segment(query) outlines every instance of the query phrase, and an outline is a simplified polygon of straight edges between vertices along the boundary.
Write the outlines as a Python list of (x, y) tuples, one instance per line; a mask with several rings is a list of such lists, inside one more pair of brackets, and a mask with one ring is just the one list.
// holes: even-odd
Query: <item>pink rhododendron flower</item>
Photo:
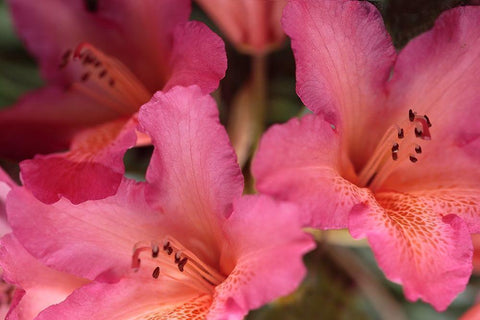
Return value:
[(229, 144), (227, 134), (218, 119), (218, 111), (212, 98), (196, 87), (175, 87), (166, 93), (158, 92), (140, 111), (139, 119), (142, 130), (151, 137), (155, 148), (147, 174), (147, 184), (123, 179), (116, 195), (100, 200), (87, 201), (77, 205), (63, 199), (51, 205), (40, 202), (26, 188), (17, 188), (11, 191), (7, 201), (7, 212), (14, 234), (22, 245), (34, 256), (54, 269), (94, 281), (74, 291), (64, 302), (51, 306), (39, 314), (38, 319), (68, 319), (74, 314), (76, 319), (234, 319), (241, 319), (248, 311), (294, 290), (305, 274), (301, 256), (315, 245), (310, 237), (302, 232), (297, 206), (287, 203), (278, 203), (266, 196), (242, 196), (243, 180), (233, 149)]
[(377, 10), (369, 2), (347, 1), (317, 1), (293, 0), (285, 8), (283, 24), (287, 34), (291, 37), (297, 65), (297, 92), (307, 107), (316, 113), (272, 128), (263, 138), (253, 166), (258, 190), (281, 199), (297, 201), (312, 218), (311, 225), (321, 228), (348, 228), (355, 238), (367, 237), (378, 261), (388, 278), (403, 285), (406, 297), (411, 300), (421, 298), (430, 303), (438, 310), (444, 310), (456, 295), (465, 288), (472, 270), (472, 244), (469, 233), (479, 232), (480, 176), (480, 126), (480, 95), (476, 87), (480, 70), (480, 7), (460, 7), (447, 11), (439, 17), (432, 30), (414, 38), (397, 56)]
[[(0, 155), (22, 159), (41, 153), (33, 159), (21, 163), (22, 180), (35, 196), (46, 203), (53, 203), (63, 196), (76, 203), (91, 199), (100, 199), (115, 193), (124, 171), (123, 158), (125, 150), (135, 145), (149, 144), (149, 137), (134, 134), (137, 123), (136, 115), (141, 105), (149, 100), (153, 92), (161, 89), (165, 91), (176, 85), (199, 85), (206, 94), (213, 91), (225, 73), (226, 59), (223, 41), (200, 22), (187, 22), (190, 11), (190, 0), (136, 1), (125, 0), (117, 1), (46, 0), (41, 2), (25, 0), (9, 0), (16, 28), (30, 50), (39, 61), (42, 73), (49, 85), (24, 97), (16, 106), (0, 113)], [(67, 150), (69, 152), (48, 153)]]
[(240, 50), (252, 54), (263, 54), (277, 46), (284, 40), (285, 36), (280, 23), (281, 14), (287, 0), (197, 0), (200, 5), (212, 18), (219, 26), (232, 43)]

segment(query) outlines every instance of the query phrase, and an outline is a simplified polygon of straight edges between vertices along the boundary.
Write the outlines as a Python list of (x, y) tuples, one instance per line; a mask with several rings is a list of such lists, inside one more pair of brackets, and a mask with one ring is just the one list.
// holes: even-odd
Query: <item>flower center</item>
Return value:
[[(185, 248), (180, 242), (169, 236), (168, 236), (160, 243), (154, 240), (150, 241), (141, 241), (135, 244), (132, 259), (132, 268), (136, 273), (140, 268), (142, 261), (147, 260), (151, 266), (155, 265), (152, 271), (152, 278), (157, 279), (162, 276), (179, 281), (203, 292), (212, 293), (215, 287), (225, 280), (226, 277), (221, 274), (213, 268), (203, 262), (193, 253)], [(149, 254), (140, 258), (140, 255), (147, 251)]]
[(421, 158), (423, 150), (420, 144), (431, 139), (429, 128), (432, 126), (427, 115), (420, 116), (410, 108), (408, 116), (402, 123), (389, 127), (386, 132), (378, 144), (373, 154), (358, 176), (358, 185), (361, 187), (368, 187), (372, 190), (377, 190), (393, 171), (403, 162), (408, 161), (414, 164)]
[(67, 74), (71, 77), (71, 90), (77, 90), (86, 95), (96, 100), (103, 105), (122, 115), (130, 115), (138, 111), (139, 107), (150, 99), (151, 95), (138, 78), (125, 66), (121, 62), (114, 58), (106, 55), (88, 43), (81, 43), (73, 50), (67, 50), (62, 57), (59, 68), (64, 69)]

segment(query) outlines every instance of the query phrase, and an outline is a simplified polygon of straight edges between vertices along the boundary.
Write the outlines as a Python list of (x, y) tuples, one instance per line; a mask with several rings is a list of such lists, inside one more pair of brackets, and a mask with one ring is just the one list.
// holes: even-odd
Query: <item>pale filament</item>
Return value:
[(94, 47), (86, 43), (82, 43), (73, 51), (67, 51), (64, 56), (60, 67), (65, 68), (71, 61), (74, 66), (70, 69), (73, 73), (78, 75), (78, 79), (74, 79), (70, 89), (76, 90), (98, 101), (103, 105), (122, 115), (130, 115), (136, 112), (142, 104), (148, 101), (151, 95), (149, 91), (145, 88), (138, 78), (119, 61), (106, 55)]
[(147, 259), (158, 266), (153, 270), (152, 277), (157, 278), (161, 275), (177, 281), (179, 281), (196, 289), (209, 293), (213, 292), (215, 286), (219, 284), (225, 280), (225, 276), (219, 273), (213, 268), (202, 262), (197, 256), (187, 249), (180, 243), (172, 237), (167, 236), (161, 245), (155, 241), (148, 242), (144, 241), (138, 242), (134, 247), (134, 252), (132, 256), (132, 268), (137, 272), (141, 264), (140, 254), (146, 252), (151, 253), (142, 259)]
[(377, 190), (393, 171), (397, 168), (399, 164), (407, 160), (415, 164), (420, 159), (422, 152), (421, 142), (427, 141), (431, 139), (429, 128), (431, 125), (430, 121), (426, 115), (422, 116), (418, 115), (410, 109), (408, 119), (397, 125), (390, 126), (378, 144), (373, 154), (358, 176), (358, 185), (362, 187), (368, 187), (373, 191)]

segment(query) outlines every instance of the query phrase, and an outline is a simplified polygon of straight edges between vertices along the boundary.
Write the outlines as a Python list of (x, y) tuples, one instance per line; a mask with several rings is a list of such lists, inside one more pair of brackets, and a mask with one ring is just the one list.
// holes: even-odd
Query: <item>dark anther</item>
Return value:
[(72, 53), (72, 51), (73, 50), (69, 49), (63, 54), (62, 59), (63, 60), (68, 59)]
[(90, 76), (90, 73), (86, 72), (88, 73), (84, 73), (81, 77), (81, 81), (84, 82), (88, 80)]
[(423, 131), (417, 128), (414, 129), (415, 135), (417, 137), (422, 137), (423, 135)]
[(163, 249), (163, 250), (167, 252), (168, 255), (171, 255), (173, 253), (173, 249), (170, 245), (170, 242), (168, 241), (164, 244)]
[(424, 117), (427, 123), (428, 127), (432, 127), (432, 125), (427, 115), (424, 115)]
[(156, 279), (159, 277), (160, 272), (160, 268), (157, 266), (154, 270), (152, 274), (152, 277)]
[(107, 74), (107, 70), (106, 69), (102, 70), (99, 74), (99, 78), (102, 78)]
[(418, 159), (414, 156), (410, 155), (410, 157), (409, 158), (412, 163), (414, 163), (418, 161)]
[(186, 264), (188, 260), (188, 258), (186, 257), (184, 258), (178, 263), (178, 267), (179, 271), (183, 272), (184, 271), (184, 267)]
[(398, 153), (396, 152), (392, 152), (392, 158), (395, 162), (398, 158)]
[(97, 60), (96, 60), (94, 64), (94, 67), (97, 68), (101, 66), (101, 62)]
[(417, 154), (421, 154), (422, 152), (422, 150), (421, 145), (420, 147), (419, 145), (415, 147), (415, 151)]
[(398, 137), (399, 139), (403, 139), (404, 137), (404, 132), (403, 128), (400, 128), (399, 132), (398, 130)]
[(84, 5), (86, 10), (91, 13), (94, 13), (98, 11), (98, 4), (99, 0), (84, 0)]
[(412, 109), (409, 109), (409, 121), (412, 122), (414, 121), (415, 117), (415, 115)]
[(109, 82), (109, 84), (112, 88), (115, 84), (115, 83), (114, 79), (110, 79)]
[(69, 49), (62, 55), (61, 61), (59, 65), (59, 68), (64, 68), (68, 63), (73, 50)]
[(94, 57), (90, 55), (86, 55), (83, 60), (83, 65), (85, 65), (92, 64), (95, 60), (95, 58)]
[(158, 246), (155, 245), (152, 249), (152, 258), (154, 258), (158, 257), (159, 251), (159, 250)]
[(391, 149), (392, 151), (392, 153), (394, 153), (398, 152), (399, 148), (399, 144), (398, 143), (394, 143)]

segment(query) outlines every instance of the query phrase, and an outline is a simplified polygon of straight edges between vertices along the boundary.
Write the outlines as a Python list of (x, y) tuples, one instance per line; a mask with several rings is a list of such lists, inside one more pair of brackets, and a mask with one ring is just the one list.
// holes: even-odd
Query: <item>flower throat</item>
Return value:
[(408, 119), (405, 119), (400, 125), (396, 125), (389, 127), (377, 146), (373, 154), (360, 173), (358, 177), (358, 185), (361, 187), (367, 187), (373, 190), (377, 190), (393, 171), (402, 163), (406, 161), (413, 163), (417, 163), (421, 156), (423, 151), (420, 143), (431, 140), (431, 135), (429, 129), (432, 125), (427, 115), (420, 116), (410, 108), (408, 115)]

